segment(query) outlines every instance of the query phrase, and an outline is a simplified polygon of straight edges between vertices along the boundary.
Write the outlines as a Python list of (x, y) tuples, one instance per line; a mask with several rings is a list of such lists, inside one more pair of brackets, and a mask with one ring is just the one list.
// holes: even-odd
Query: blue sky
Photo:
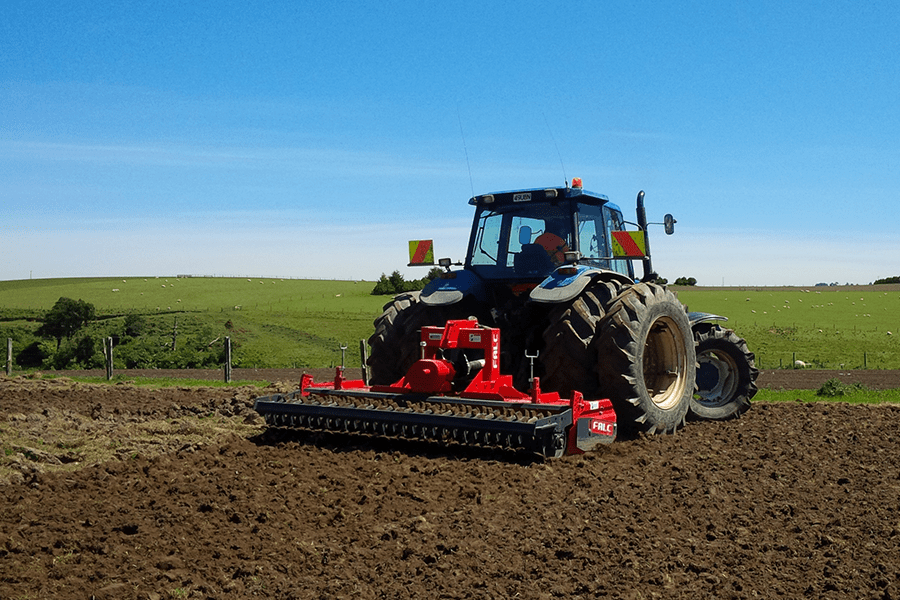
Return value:
[(463, 259), (474, 193), (562, 184), (578, 176), (589, 190), (607, 194), (631, 216), (637, 191), (644, 189), (651, 222), (670, 212), (679, 220), (675, 236), (650, 231), (655, 269), (668, 279), (691, 275), (704, 285), (811, 285), (818, 282), (861, 283), (900, 274), (900, 238), (896, 219), (900, 169), (900, 5), (894, 2), (521, 2), (60, 2), (5, 0), (0, 33), (0, 278), (197, 274), (366, 279), (397, 269), (412, 278), (425, 272), (407, 268), (407, 239), (435, 239), (436, 255)]

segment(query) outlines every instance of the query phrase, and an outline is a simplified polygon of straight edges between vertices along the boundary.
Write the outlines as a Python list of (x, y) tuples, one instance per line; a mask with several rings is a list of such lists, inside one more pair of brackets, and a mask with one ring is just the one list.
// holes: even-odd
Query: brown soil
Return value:
[(739, 421), (692, 423), (677, 435), (618, 442), (593, 454), (544, 462), (521, 455), (336, 435), (266, 433), (250, 408), (255, 389), (178, 388), (161, 390), (22, 378), (0, 379), (0, 439), (6, 444), (0, 463), (7, 477), (0, 485), (0, 598), (101, 598), (655, 598), (899, 598), (900, 590), (900, 406), (862, 406), (833, 403), (757, 403)]
[(900, 370), (827, 370), (805, 369), (787, 369), (783, 370), (767, 370), (761, 371), (757, 381), (760, 388), (776, 390), (809, 389), (817, 389), (830, 379), (837, 379), (846, 384), (861, 384), (868, 388), (878, 390), (900, 388)]

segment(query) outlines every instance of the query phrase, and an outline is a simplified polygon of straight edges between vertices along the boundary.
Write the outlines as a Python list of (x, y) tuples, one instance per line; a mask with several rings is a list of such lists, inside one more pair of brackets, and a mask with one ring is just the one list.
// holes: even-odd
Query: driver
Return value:
[[(564, 253), (569, 250), (569, 246), (564, 238), (549, 231), (547, 231), (537, 237), (534, 243), (542, 246), (555, 266), (559, 266), (563, 263), (565, 258)], [(548, 221), (548, 230), (550, 224)]]

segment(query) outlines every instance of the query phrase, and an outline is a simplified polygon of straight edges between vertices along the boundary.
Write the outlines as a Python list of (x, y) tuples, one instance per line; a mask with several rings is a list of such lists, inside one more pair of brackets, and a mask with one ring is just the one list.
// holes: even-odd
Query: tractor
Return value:
[[(375, 321), (363, 379), (347, 380), (341, 364), (332, 382), (316, 382), (306, 374), (295, 392), (257, 398), (254, 406), (270, 426), (430, 440), (523, 450), (550, 457), (587, 452), (614, 441), (618, 434), (673, 433), (690, 417), (720, 420), (740, 416), (749, 406), (758, 372), (744, 339), (717, 324), (726, 317), (688, 311), (652, 270), (643, 191), (637, 195), (637, 220), (628, 231), (621, 210), (602, 195), (585, 191), (577, 178), (571, 185), (485, 194), (470, 199), (475, 211), (465, 262), (440, 259), (441, 273), (420, 291), (395, 295)], [(410, 264), (434, 264), (430, 241), (413, 242)], [(668, 234), (674, 232), (675, 219), (666, 214), (663, 224)], [(633, 261), (643, 262), (643, 277), (636, 279)]]
[[(367, 360), (371, 384), (388, 384), (399, 380), (420, 357), (420, 329), (426, 326), (439, 326), (452, 319), (475, 319), (502, 332), (501, 370), (512, 375), (516, 388), (526, 390), (535, 376), (540, 378), (542, 389), (566, 396), (577, 390), (586, 397), (607, 397), (613, 402), (621, 431), (656, 433), (674, 432), (689, 417), (720, 420), (740, 416), (757, 390), (754, 357), (743, 339), (717, 323), (727, 317), (687, 310), (652, 270), (643, 190), (637, 195), (634, 231), (627, 231), (622, 211), (604, 195), (588, 192), (577, 177), (570, 186), (508, 191), (475, 196), (469, 200), (475, 211), (465, 262), (453, 264), (450, 259), (439, 259), (443, 272), (420, 292), (403, 293), (391, 299), (375, 322), (375, 332), (368, 340), (371, 352)], [(464, 377), (473, 352), (458, 351), (452, 360), (463, 367), (457, 371)], [(674, 232), (675, 218), (666, 214), (663, 224), (668, 235)], [(633, 262), (641, 261), (644, 273), (637, 280)]]

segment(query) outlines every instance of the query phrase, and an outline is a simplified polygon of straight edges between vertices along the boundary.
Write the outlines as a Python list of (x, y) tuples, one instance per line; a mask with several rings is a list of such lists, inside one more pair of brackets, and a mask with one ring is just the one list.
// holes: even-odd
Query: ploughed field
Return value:
[[(257, 389), (170, 388), (166, 390), (20, 378), (0, 379), (0, 477), (0, 598), (603, 598), (799, 598), (900, 598), (900, 406), (757, 402), (740, 420), (690, 424), (676, 435), (620, 441), (593, 454), (543, 461), (519, 454), (325, 434), (266, 432), (251, 409)], [(293, 387), (283, 382), (262, 393)]]

